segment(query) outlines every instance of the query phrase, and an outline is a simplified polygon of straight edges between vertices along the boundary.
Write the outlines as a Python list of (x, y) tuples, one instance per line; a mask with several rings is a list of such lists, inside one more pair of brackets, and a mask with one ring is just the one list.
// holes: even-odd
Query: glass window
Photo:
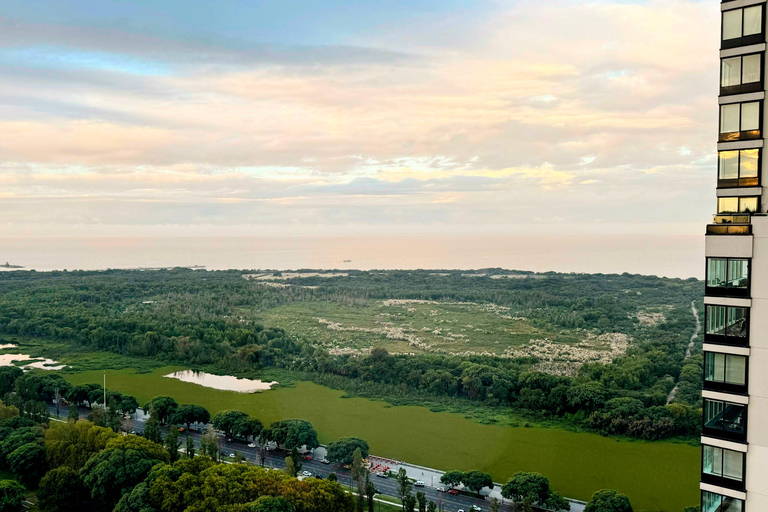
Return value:
[(744, 84), (759, 82), (761, 77), (761, 57), (759, 53), (742, 57), (741, 67), (742, 71), (741, 78), (741, 83)]
[(721, 106), (721, 120), (720, 133), (731, 133), (740, 131), (739, 117), (740, 113), (740, 109), (739, 104), (728, 104)]
[(744, 502), (741, 500), (706, 491), (702, 491), (702, 512), (744, 512)]
[(746, 385), (746, 357), (735, 355), (709, 352), (705, 352), (705, 380), (711, 382), (728, 384), (742, 386)]
[(760, 126), (759, 119), (759, 103), (757, 102), (741, 103), (741, 120), (740, 131), (758, 130)]
[(719, 159), (719, 179), (738, 179), (740, 169), (739, 164), (739, 151), (722, 151), (718, 153)]
[(746, 288), (748, 280), (748, 260), (744, 259), (728, 259), (728, 287), (735, 288)]
[(741, 63), (741, 57), (734, 57), (730, 58), (722, 59), (721, 72), (721, 87), (727, 87), (740, 85), (742, 80)]
[[(757, 42), (754, 37), (749, 38), (750, 36), (759, 36), (762, 32), (762, 6), (758, 5), (740, 9), (735, 9), (726, 11), (722, 13), (722, 41), (731, 43), (724, 45), (730, 47)], [(742, 38), (747, 38), (750, 40), (741, 41)]]
[(739, 197), (718, 197), (717, 201), (718, 203), (717, 209), (718, 213), (734, 213), (739, 212)]
[(746, 406), (714, 400), (704, 399), (704, 426), (709, 429), (744, 435), (746, 426)]
[(749, 277), (749, 259), (722, 258), (707, 258), (707, 271), (706, 294), (722, 295), (743, 296), (748, 293)]
[(742, 37), (743, 13), (743, 9), (736, 9), (724, 12), (723, 11), (722, 22), (722, 39), (725, 40), (734, 39)]
[(706, 312), (706, 334), (719, 335), (726, 335), (726, 324), (727, 308), (724, 306), (709, 306), (708, 304)]
[(743, 9), (743, 23), (742, 36), (746, 36), (758, 34), (762, 33), (762, 6), (759, 5)]
[(727, 184), (734, 186), (758, 186), (757, 180), (759, 167), (760, 149), (747, 149), (741, 150), (720, 151), (718, 154), (718, 180), (728, 180), (747, 179), (741, 183), (732, 182)]
[(758, 177), (758, 169), (759, 149), (739, 150), (739, 176), (743, 178), (746, 177)]
[(726, 279), (727, 259), (711, 258), (707, 260), (707, 287), (726, 287)]
[(747, 335), (747, 328), (748, 322), (747, 318), (748, 312), (748, 308), (733, 307), (729, 307), (727, 315), (727, 327), (726, 336), (745, 338)]

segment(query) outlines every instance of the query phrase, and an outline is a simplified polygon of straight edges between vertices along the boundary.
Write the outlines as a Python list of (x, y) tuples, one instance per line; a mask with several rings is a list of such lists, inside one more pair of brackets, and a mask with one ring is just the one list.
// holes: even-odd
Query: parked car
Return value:
[(475, 505), (471, 505), (469, 509), (470, 512), (481, 512), (482, 510), (479, 506)]
[(308, 454), (303, 456), (304, 460), (310, 461), (311, 459), (312, 461), (312, 456)]
[(425, 482), (419, 480), (414, 483), (414, 486), (419, 487), (423, 487), (425, 486)]
[(230, 453), (229, 456), (231, 458), (235, 458), (235, 454), (234, 453)]
[(448, 493), (452, 495), (457, 495), (459, 494), (458, 490), (454, 489), (450, 489), (449, 491), (448, 489)]
[(441, 486), (442, 487), (438, 487), (437, 490), (439, 492), (446, 492), (447, 489), (446, 488)]
[(330, 464), (330, 461), (326, 458), (324, 458), (319, 461), (323, 464), (327, 464), (326, 465)]
[(384, 472), (377, 472), (376, 475), (377, 477), (384, 478), (388, 478), (388, 475)]
[(304, 470), (306, 471), (302, 471), (302, 475), (306, 477), (308, 477), (312, 476), (312, 473), (310, 471)]
[(257, 446), (257, 444), (252, 442), (247, 445), (250, 448), (256, 448)]

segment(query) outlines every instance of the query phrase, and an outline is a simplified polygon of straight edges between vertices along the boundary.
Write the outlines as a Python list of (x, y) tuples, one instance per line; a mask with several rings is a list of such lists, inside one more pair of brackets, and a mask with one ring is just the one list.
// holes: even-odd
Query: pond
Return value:
[(25, 370), (35, 368), (45, 370), (59, 370), (63, 369), (67, 366), (54, 360), (45, 358), (33, 358), (26, 354), (2, 354), (0, 357), (0, 366), (11, 366), (15, 362), (32, 361), (29, 363), (17, 366)]
[(164, 377), (172, 378), (187, 382), (192, 383), (219, 390), (232, 391), (243, 393), (252, 393), (271, 389), (271, 387), (278, 382), (264, 382), (264, 381), (217, 375), (204, 372), (189, 370), (186, 370), (164, 375)]

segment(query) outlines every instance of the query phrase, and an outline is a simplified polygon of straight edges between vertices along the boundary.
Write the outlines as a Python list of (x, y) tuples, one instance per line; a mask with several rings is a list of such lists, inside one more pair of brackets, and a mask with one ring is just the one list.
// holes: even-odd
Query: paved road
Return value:
[[(426, 486), (424, 487), (413, 487), (413, 495), (418, 491), (424, 492), (428, 500), (434, 501), (438, 505), (442, 504), (444, 512), (456, 512), (462, 509), (468, 512), (471, 505), (479, 506), (483, 511), (487, 511), (489, 507), (488, 500), (474, 498), (462, 495), (454, 496), (444, 492), (440, 492), (435, 488)], [(336, 473), (339, 482), (346, 485), (352, 485), (350, 472), (342, 467), (334, 464), (327, 465), (315, 460), (301, 460), (303, 471), (309, 471), (313, 474), (325, 478), (332, 472)], [(247, 443), (236, 440), (228, 443), (225, 438), (219, 437), (220, 445), (222, 455), (237, 452), (243, 455), (245, 459), (255, 464), (259, 462), (256, 448), (248, 448)], [(391, 497), (397, 497), (397, 481), (392, 478), (383, 478), (372, 475), (371, 478), (380, 494)], [(266, 451), (264, 467), (284, 468), (287, 454), (284, 450)], [(133, 419), (124, 421), (124, 427), (129, 431), (134, 430), (141, 433), (145, 427), (145, 421)], [(181, 434), (180, 439), (183, 448), (185, 445), (184, 437), (188, 434), (195, 439), (197, 448), (202, 433), (192, 430)], [(85, 418), (91, 410), (86, 408), (79, 408), (80, 417)], [(55, 405), (49, 404), (50, 417), (56, 417)], [(66, 408), (60, 411), (60, 418), (66, 419), (68, 412)], [(512, 505), (504, 505), (501, 510), (510, 512), (514, 509)]]

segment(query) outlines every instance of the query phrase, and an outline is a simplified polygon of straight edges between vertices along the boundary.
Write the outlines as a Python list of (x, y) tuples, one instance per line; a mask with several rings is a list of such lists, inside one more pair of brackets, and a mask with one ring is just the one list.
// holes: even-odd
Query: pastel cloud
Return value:
[[(515, 217), (557, 200), (558, 214), (535, 217), (542, 224), (597, 222), (618, 218), (626, 222), (698, 221), (711, 209), (709, 194), (714, 159), (712, 133), (717, 113), (711, 85), (716, 80), (717, 8), (691, 0), (585, 3), (561, 0), (482, 9), (465, 23), (441, 16), (383, 23), (376, 30), (348, 37), (355, 44), (263, 44), (221, 38), (209, 42), (122, 31), (118, 29), (0, 19), (0, 70), (8, 78), (0, 82), (0, 203), (0, 225), (53, 231), (63, 220), (105, 225), (284, 223), (288, 226), (321, 223), (342, 233), (347, 223), (446, 225), (458, 222), (487, 222), (513, 231)], [(151, 208), (132, 208), (131, 203), (156, 204)], [(121, 205), (131, 216), (116, 211)]]

